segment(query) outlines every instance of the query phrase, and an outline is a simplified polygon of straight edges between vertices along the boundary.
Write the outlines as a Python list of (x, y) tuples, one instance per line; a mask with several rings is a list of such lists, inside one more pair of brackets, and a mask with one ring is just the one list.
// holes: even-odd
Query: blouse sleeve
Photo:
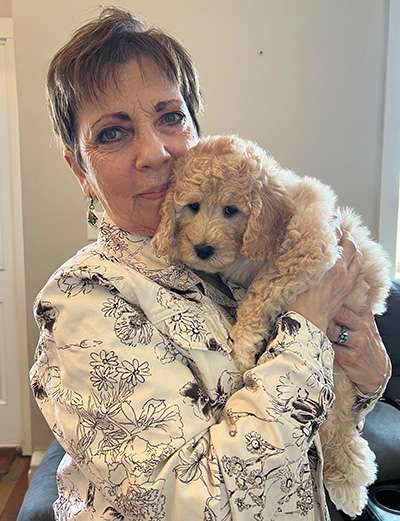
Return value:
[(374, 408), (376, 404), (382, 397), (389, 381), (391, 376), (391, 366), (385, 381), (382, 386), (378, 388), (376, 392), (372, 394), (366, 394), (361, 391), (356, 385), (355, 387), (355, 399), (353, 407), (354, 418), (357, 424), (357, 428), (360, 432), (363, 430), (365, 422), (365, 418), (370, 411)]
[(91, 500), (74, 505), (78, 512), (99, 505), (126, 518), (144, 520), (203, 519), (207, 520), (244, 519), (273, 520), (278, 512), (304, 515), (313, 508), (313, 494), (308, 452), (332, 402), (332, 349), (321, 332), (299, 315), (290, 313), (281, 318), (274, 338), (257, 366), (245, 374), (245, 385), (229, 397), (218, 421), (199, 407), (195, 413), (189, 389), (201, 394), (201, 386), (188, 358), (148, 320), (139, 306), (127, 302), (105, 284), (93, 282), (89, 286), (71, 278), (68, 292), (61, 291), (54, 279), (49, 283), (36, 302), (35, 313), (40, 330), (40, 338), (30, 377), (35, 398), (52, 431), (90, 484)]

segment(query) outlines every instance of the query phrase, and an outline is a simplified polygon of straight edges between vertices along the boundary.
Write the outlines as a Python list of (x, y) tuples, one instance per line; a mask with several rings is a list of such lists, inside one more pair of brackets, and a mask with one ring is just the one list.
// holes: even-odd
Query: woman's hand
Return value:
[[(391, 370), (391, 364), (378, 330), (372, 312), (368, 311), (360, 315), (356, 314), (344, 306), (329, 324), (327, 334), (333, 345), (335, 353), (335, 359), (343, 369), (348, 377), (358, 388), (364, 394), (374, 394), (385, 382)], [(340, 326), (346, 326), (348, 330), (348, 340), (343, 344), (336, 343), (340, 332)]]
[(353, 287), (360, 270), (360, 255), (351, 239), (344, 233), (338, 232), (340, 240), (339, 244), (342, 248), (342, 254), (336, 263), (323, 277), (318, 286), (314, 287), (299, 295), (294, 302), (290, 305), (289, 310), (296, 311), (312, 322), (323, 331), (326, 332), (329, 323), (337, 314), (342, 307), (347, 296)]

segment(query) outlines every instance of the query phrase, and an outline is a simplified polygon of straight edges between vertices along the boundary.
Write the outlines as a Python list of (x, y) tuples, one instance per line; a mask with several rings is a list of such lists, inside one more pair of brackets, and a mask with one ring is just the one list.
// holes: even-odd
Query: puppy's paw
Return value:
[(354, 517), (361, 514), (368, 501), (367, 488), (360, 486), (351, 486), (347, 483), (336, 483), (327, 487), (330, 498), (335, 505), (337, 509), (341, 510), (349, 516)]
[(230, 332), (230, 336), (233, 342), (233, 352), (235, 360), (239, 368), (242, 372), (254, 367), (256, 363), (257, 346), (259, 342), (259, 337), (234, 326)]
[(255, 365), (255, 356), (250, 355), (249, 353), (244, 353), (240, 352), (238, 353), (234, 353), (234, 359), (239, 370), (242, 373), (254, 367)]

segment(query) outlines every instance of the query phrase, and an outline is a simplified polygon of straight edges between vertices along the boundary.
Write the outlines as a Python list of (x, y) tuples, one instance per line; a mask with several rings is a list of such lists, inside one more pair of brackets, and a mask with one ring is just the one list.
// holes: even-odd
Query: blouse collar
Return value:
[(96, 248), (101, 255), (109, 260), (127, 265), (160, 285), (179, 291), (185, 292), (196, 288), (220, 305), (236, 309), (237, 303), (238, 287), (232, 285), (228, 286), (235, 298), (230, 298), (213, 285), (202, 279), (193, 271), (182, 263), (170, 264), (165, 257), (159, 257), (155, 254), (150, 237), (140, 236), (124, 230), (116, 226), (109, 217), (105, 215), (100, 224)]

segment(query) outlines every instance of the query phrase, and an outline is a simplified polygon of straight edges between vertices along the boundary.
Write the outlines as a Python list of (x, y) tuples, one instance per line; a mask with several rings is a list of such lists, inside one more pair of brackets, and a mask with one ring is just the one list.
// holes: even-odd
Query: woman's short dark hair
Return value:
[(98, 17), (79, 28), (73, 35), (70, 41), (59, 50), (50, 63), (47, 80), (47, 90), (50, 113), (55, 133), (66, 148), (74, 153), (79, 163), (82, 164), (77, 139), (75, 122), (78, 109), (86, 101), (96, 101), (105, 90), (110, 80), (116, 82), (119, 67), (132, 59), (138, 59), (142, 56), (150, 57), (158, 66), (167, 79), (178, 85), (183, 98), (187, 106), (199, 135), (200, 131), (197, 116), (201, 108), (201, 99), (197, 74), (189, 54), (175, 39), (157, 28), (147, 28), (129, 12), (115, 7), (108, 7), (103, 10)]

